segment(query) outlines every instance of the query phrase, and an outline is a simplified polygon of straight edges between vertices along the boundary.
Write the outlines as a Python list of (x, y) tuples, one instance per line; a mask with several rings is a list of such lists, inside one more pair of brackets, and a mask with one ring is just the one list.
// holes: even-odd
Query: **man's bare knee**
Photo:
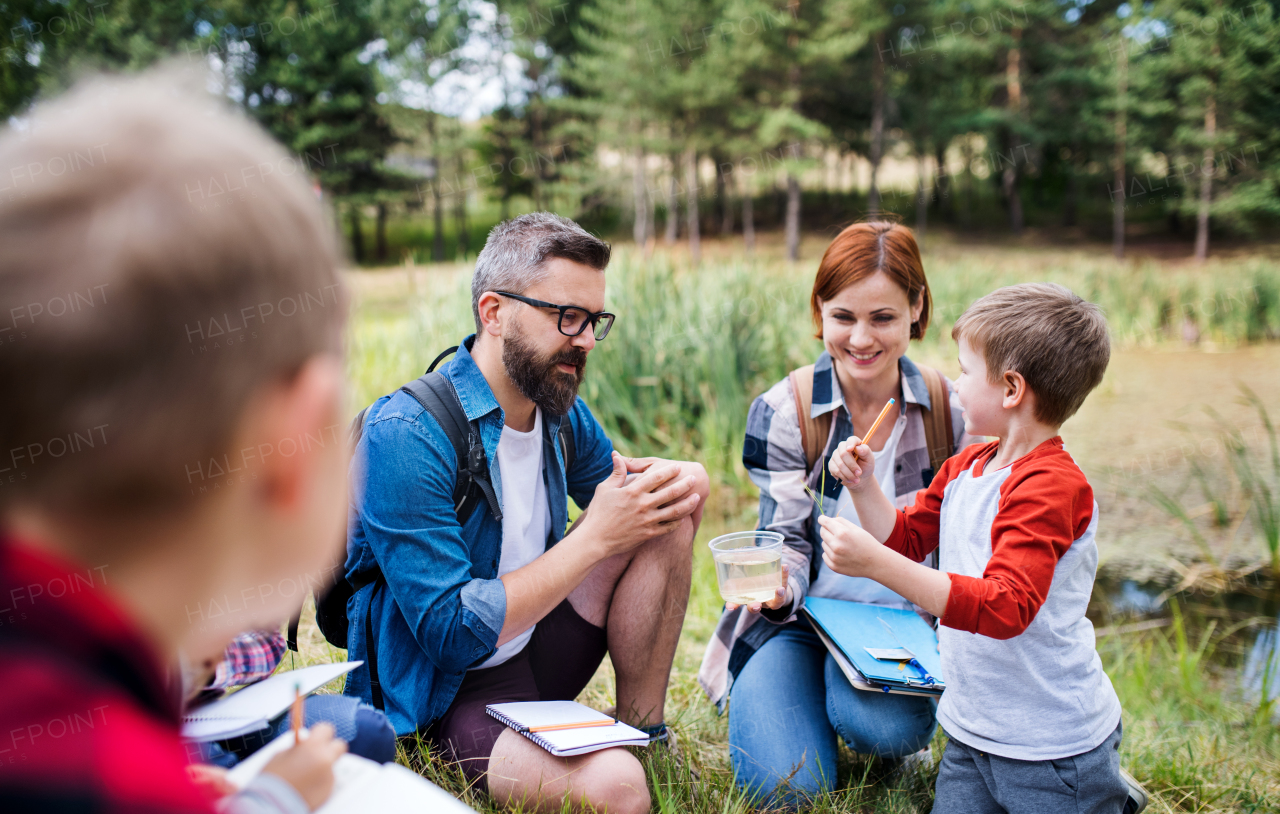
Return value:
[(685, 517), (671, 527), (670, 531), (645, 543), (644, 546), (660, 550), (665, 560), (674, 565), (691, 560), (694, 539), (696, 535), (696, 530), (692, 518)]
[(709, 475), (703, 465), (697, 462), (682, 462), (682, 474), (692, 474), (695, 478), (694, 491), (698, 493), (704, 502), (708, 496), (710, 489), (710, 482)]
[(649, 811), (651, 803), (643, 767), (633, 755), (621, 749), (610, 749), (593, 754), (591, 759), (579, 771), (574, 781), (575, 795), (600, 812), (611, 814), (642, 814)]

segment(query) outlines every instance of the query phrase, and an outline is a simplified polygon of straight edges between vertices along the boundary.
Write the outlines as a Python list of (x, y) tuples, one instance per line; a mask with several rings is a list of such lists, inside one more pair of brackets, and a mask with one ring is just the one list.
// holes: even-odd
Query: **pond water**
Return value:
[(1185, 622), (1190, 640), (1197, 641), (1208, 623), (1217, 621), (1216, 631), (1224, 632), (1239, 628), (1218, 640), (1211, 653), (1212, 663), (1234, 672), (1239, 687), (1250, 702), (1256, 703), (1264, 697), (1270, 700), (1280, 698), (1280, 589), (1260, 579), (1243, 584), (1238, 590), (1210, 595), (1195, 591), (1172, 593), (1164, 586), (1125, 579), (1103, 579), (1097, 580), (1088, 611), (1100, 637), (1168, 625), (1172, 620), (1171, 604), (1176, 602)]
[[(1280, 342), (1229, 349), (1172, 345), (1155, 348), (1115, 348), (1103, 382), (1060, 430), (1066, 447), (1089, 478), (1101, 511), (1098, 538), (1101, 574), (1144, 582), (1165, 582), (1181, 576), (1169, 562), (1188, 563), (1202, 554), (1177, 520), (1150, 502), (1146, 487), (1154, 485), (1175, 494), (1187, 481), (1193, 460), (1211, 469), (1224, 467), (1226, 458), (1219, 440), (1220, 426), (1205, 411), (1211, 407), (1225, 425), (1240, 430), (1255, 443), (1264, 437), (1257, 409), (1238, 403), (1241, 383), (1252, 389), (1267, 407), (1274, 423), (1280, 421)], [(1236, 566), (1263, 558), (1262, 543), (1240, 535), (1228, 553)], [(959, 372), (955, 359), (921, 357), (953, 378)], [(1186, 498), (1204, 502), (1195, 489)], [(1201, 508), (1189, 503), (1191, 512)]]

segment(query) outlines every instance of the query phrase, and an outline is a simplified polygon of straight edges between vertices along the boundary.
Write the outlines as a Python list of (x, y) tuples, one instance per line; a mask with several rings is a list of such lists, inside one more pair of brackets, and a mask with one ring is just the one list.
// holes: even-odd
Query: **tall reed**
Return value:
[[(821, 351), (808, 310), (816, 259), (793, 265), (734, 260), (689, 267), (661, 252), (647, 259), (627, 246), (619, 248), (607, 273), (607, 307), (619, 315), (613, 330), (591, 355), (582, 394), (615, 443), (626, 453), (701, 460), (720, 485), (751, 491), (740, 462), (747, 413), (751, 400), (796, 367), (812, 362)], [(950, 358), (955, 351), (949, 335), (951, 325), (971, 302), (999, 286), (1034, 280), (1057, 281), (1105, 307), (1117, 344), (1147, 344), (1181, 340), (1182, 322), (1191, 319), (1202, 337), (1230, 345), (1280, 335), (1280, 269), (1261, 260), (1223, 261), (1206, 270), (1167, 271), (1152, 262), (1133, 268), (1102, 259), (1064, 253), (970, 253), (926, 257), (934, 304), (933, 327), (908, 353)], [(403, 295), (360, 304), (350, 334), (350, 374), (356, 388), (351, 412), (419, 374), (436, 353), (474, 330), (469, 301), (469, 268), (462, 265), (414, 271)]]

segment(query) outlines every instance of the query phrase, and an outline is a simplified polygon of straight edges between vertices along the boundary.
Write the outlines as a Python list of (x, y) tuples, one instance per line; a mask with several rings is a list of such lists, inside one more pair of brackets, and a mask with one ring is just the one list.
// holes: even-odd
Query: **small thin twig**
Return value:
[(820, 491), (816, 494), (812, 491), (806, 483), (804, 489), (806, 493), (810, 498), (819, 508), (819, 516), (825, 516), (824, 504), (825, 482), (825, 466), (822, 471), (820, 482)]

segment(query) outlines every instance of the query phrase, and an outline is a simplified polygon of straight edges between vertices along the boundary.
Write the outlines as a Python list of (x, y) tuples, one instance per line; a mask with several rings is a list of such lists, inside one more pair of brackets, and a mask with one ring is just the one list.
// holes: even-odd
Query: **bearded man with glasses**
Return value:
[[(495, 226), (478, 258), (471, 286), (476, 330), (441, 371), (453, 386), (469, 420), (478, 423), (502, 519), (481, 508), (460, 524), (452, 500), (457, 474), (457, 458), (444, 432), (410, 394), (400, 390), (369, 407), (353, 463), (347, 575), (376, 562), (389, 590), (360, 589), (348, 607), (351, 659), (364, 659), (374, 647), (386, 712), (399, 735), (420, 734), (501, 804), (536, 810), (608, 810), (612, 814), (649, 811), (645, 772), (636, 757), (620, 747), (567, 758), (555, 757), (485, 713), (486, 705), (513, 701), (572, 700), (583, 690), (608, 652), (617, 677), (617, 716), (650, 732), (651, 743), (667, 742), (663, 703), (690, 588), (692, 546), (708, 490), (707, 472), (698, 464), (620, 456), (578, 393), (590, 352), (606, 338), (615, 316), (603, 310), (610, 247), (569, 219), (546, 213), (532, 213)], [(357, 671), (348, 682), (347, 693), (370, 696), (368, 677)], [(566, 532), (568, 497), (586, 510)], [(557, 442), (563, 422), (570, 426), (572, 463), (566, 468), (569, 446)], [(372, 614), (373, 643), (365, 641), (365, 614)]]

